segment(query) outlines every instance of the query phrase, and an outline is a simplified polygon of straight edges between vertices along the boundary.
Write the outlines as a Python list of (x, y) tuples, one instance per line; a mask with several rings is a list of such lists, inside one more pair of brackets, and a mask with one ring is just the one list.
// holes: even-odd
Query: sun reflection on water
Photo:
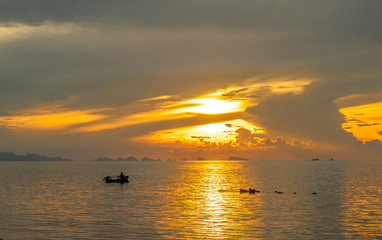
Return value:
[[(197, 238), (199, 237), (211, 239), (231, 239), (235, 236), (242, 236), (248, 226), (255, 227), (261, 227), (262, 223), (259, 217), (256, 217), (255, 209), (260, 209), (262, 199), (248, 194), (240, 195), (238, 187), (245, 184), (247, 180), (238, 173), (242, 170), (240, 164), (211, 161), (204, 161), (188, 165), (190, 174), (182, 174), (182, 184), (174, 192), (176, 199), (182, 200), (176, 204), (179, 206), (172, 210), (174, 215), (179, 217), (172, 220), (171, 224), (175, 228), (184, 228), (184, 234), (188, 237)], [(242, 219), (247, 219), (244, 223)], [(253, 217), (248, 218), (249, 214)]]
[[(48, 163), (21, 163), (5, 162), (1, 163), (0, 172), (2, 183), (0, 190), (0, 237), (6, 239), (24, 239), (29, 236), (34, 239), (78, 239), (78, 235), (85, 239), (382, 239), (382, 199), (382, 164), (378, 162), (302, 161), (236, 161), (195, 161), (193, 162), (132, 162), (104, 163), (98, 162)], [(106, 184), (102, 180), (106, 173), (117, 172), (122, 169), (127, 169), (132, 181), (128, 184)], [(239, 193), (239, 188), (254, 187), (262, 192), (258, 194)], [(274, 190), (282, 190), (285, 194), (275, 194)], [(310, 191), (318, 191), (313, 196)]]
[[(344, 202), (343, 203), (343, 211), (344, 219), (343, 224), (345, 229), (347, 230), (345, 235), (346, 239), (380, 239), (382, 236), (382, 220), (377, 216), (382, 216), (382, 200), (380, 196), (382, 195), (382, 188), (380, 187), (382, 183), (381, 179), (374, 168), (371, 168), (363, 174), (355, 174), (350, 178), (346, 178), (346, 184), (345, 186), (346, 190), (343, 195)], [(380, 164), (372, 167), (379, 168), (379, 173), (382, 168)]]

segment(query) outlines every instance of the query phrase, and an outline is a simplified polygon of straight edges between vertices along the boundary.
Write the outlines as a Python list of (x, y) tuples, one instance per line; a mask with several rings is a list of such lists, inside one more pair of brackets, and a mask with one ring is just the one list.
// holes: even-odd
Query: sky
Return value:
[(382, 26), (382, 2), (378, 0), (339, 0), (335, 1), (283, 0), (194, 0), (100, 1), (0, 0), (0, 151), (22, 154), (31, 153), (85, 160), (106, 156), (111, 157), (144, 156), (157, 159), (188, 160), (200, 157), (207, 159), (227, 159), (230, 155), (255, 160), (308, 160), (312, 158), (351, 160), (379, 160), (382, 155)]

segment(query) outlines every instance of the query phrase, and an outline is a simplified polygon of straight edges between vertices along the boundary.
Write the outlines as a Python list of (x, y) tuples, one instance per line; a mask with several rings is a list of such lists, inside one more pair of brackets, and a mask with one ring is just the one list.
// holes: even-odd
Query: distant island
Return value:
[(114, 159), (106, 157), (102, 157), (92, 160), (89, 161), (128, 161), (130, 162), (139, 161), (138, 159), (132, 156), (130, 156), (126, 158), (117, 157), (119, 158)]
[(227, 159), (229, 160), (250, 160), (248, 158), (236, 157), (232, 156)]
[(0, 152), (0, 161), (73, 161), (73, 160), (65, 158), (55, 157), (50, 157), (44, 156), (37, 154), (36, 154), (16, 155), (15, 153), (11, 152)]
[(146, 157), (144, 157), (140, 160), (132, 156), (128, 156), (130, 157), (124, 158), (119, 157), (114, 159), (106, 157), (101, 157), (90, 161), (113, 162), (135, 162), (142, 161), (140, 162), (156, 161), (160, 161), (162, 160), (158, 159), (157, 160)]
[(152, 159), (145, 157), (140, 160), (142, 161), (161, 161), (161, 159), (158, 159), (154, 160), (156, 159)]

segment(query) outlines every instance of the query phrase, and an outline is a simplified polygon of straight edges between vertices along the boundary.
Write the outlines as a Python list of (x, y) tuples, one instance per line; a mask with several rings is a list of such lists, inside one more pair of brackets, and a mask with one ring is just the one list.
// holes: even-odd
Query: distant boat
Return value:
[(331, 158), (330, 161), (333, 161), (335, 159)]
[(313, 158), (312, 161), (319, 161), (319, 158)]

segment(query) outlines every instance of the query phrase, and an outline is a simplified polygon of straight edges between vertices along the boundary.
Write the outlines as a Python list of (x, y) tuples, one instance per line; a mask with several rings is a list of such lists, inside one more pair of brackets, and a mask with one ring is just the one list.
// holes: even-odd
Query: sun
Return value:
[(187, 103), (192, 104), (197, 104), (197, 106), (191, 107), (190, 106), (187, 110), (190, 112), (196, 113), (211, 114), (219, 114), (236, 112), (243, 111), (244, 107), (243, 102), (239, 101), (233, 101), (218, 99), (213, 99), (201, 98), (199, 99), (194, 99), (187, 101)]

